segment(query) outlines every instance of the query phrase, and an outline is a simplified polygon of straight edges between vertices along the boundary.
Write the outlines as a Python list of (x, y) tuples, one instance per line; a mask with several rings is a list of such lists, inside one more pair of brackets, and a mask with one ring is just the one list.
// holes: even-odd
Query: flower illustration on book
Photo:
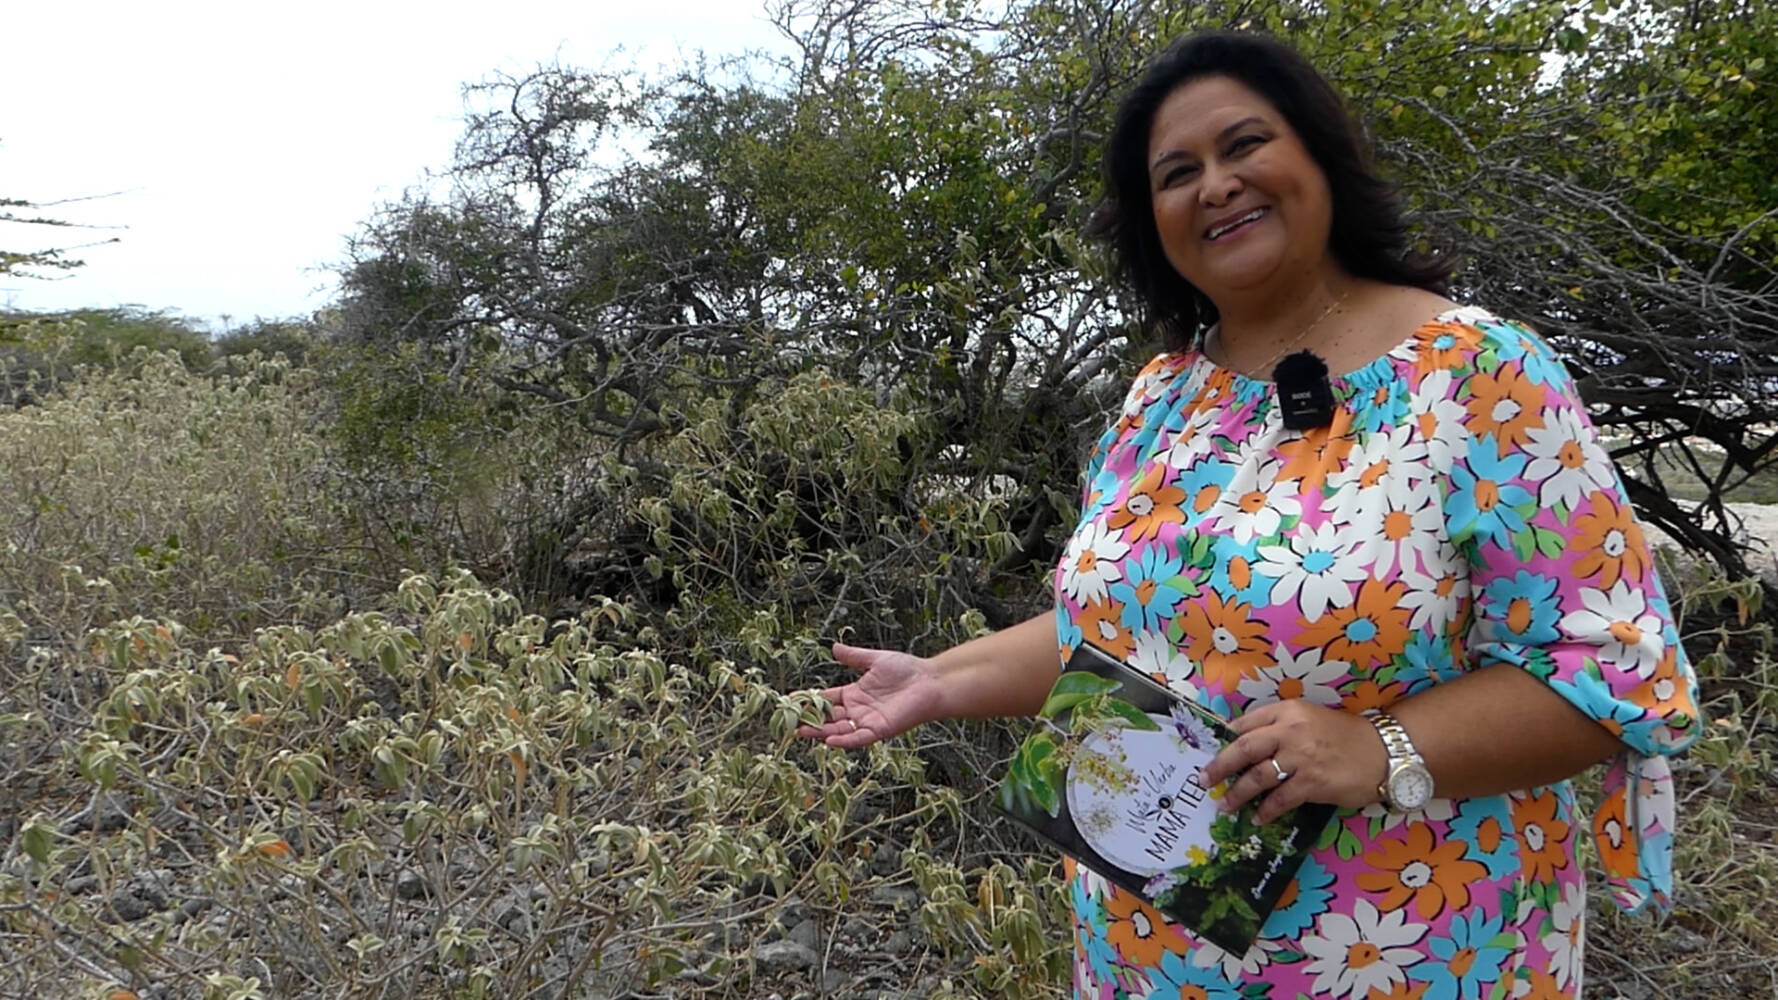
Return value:
[(1219, 746), (1215, 733), (1202, 720), (1186, 707), (1177, 703), (1170, 706), (1169, 712), (1175, 735), (1183, 742), (1194, 750), (1215, 752)]

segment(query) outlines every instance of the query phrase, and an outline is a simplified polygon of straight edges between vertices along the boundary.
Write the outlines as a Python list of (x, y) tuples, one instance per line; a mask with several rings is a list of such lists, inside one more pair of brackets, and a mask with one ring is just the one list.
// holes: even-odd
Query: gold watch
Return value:
[(1433, 797), (1434, 782), (1430, 773), (1405, 730), (1397, 719), (1385, 712), (1379, 712), (1370, 716), (1370, 721), (1380, 735), (1388, 756), (1388, 769), (1383, 782), (1378, 787), (1379, 796), (1391, 811), (1406, 812), (1422, 809)]

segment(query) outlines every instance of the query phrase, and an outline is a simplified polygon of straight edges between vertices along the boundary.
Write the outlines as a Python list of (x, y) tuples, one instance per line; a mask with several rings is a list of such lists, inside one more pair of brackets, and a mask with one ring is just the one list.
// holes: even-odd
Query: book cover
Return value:
[(1335, 810), (1331, 805), (1307, 803), (1267, 825), (1254, 822), (1254, 803), (1230, 815), (1217, 806), (1225, 786), (1205, 789), (1196, 775), (1235, 735), (1223, 720), (1097, 648), (1083, 645), (1069, 660), (1040, 713), (1038, 724), (1016, 753), (996, 795), (996, 808), (1119, 886), (1142, 896), (1164, 913), (1233, 955), (1244, 954)]

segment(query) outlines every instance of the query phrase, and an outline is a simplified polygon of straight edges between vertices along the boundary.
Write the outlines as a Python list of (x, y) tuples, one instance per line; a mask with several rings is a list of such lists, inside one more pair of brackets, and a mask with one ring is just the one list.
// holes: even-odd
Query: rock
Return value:
[(428, 888), (422, 876), (417, 872), (410, 870), (402, 872), (398, 877), (396, 884), (396, 892), (398, 897), (405, 900), (413, 900), (420, 899), (428, 895)]
[(751, 957), (767, 973), (779, 973), (809, 969), (819, 964), (819, 955), (813, 950), (796, 941), (780, 940), (759, 945), (752, 950)]
[(799, 895), (793, 893), (784, 896), (772, 910), (772, 921), (783, 927), (793, 927), (810, 917), (810, 909)]
[(890, 886), (880, 886), (871, 890), (867, 897), (868, 903), (899, 909), (918, 910), (923, 900), (918, 890), (910, 887)]
[(821, 931), (816, 921), (812, 918), (806, 918), (795, 925), (787, 935), (788, 940), (795, 942), (817, 953), (821, 950), (822, 940)]
[(824, 993), (844, 995), (845, 988), (851, 983), (851, 976), (842, 970), (830, 968), (823, 972), (820, 978), (821, 989)]
[(1687, 954), (1701, 951), (1710, 945), (1708, 939), (1696, 932), (1681, 926), (1673, 926), (1665, 932), (1665, 943), (1674, 951)]
[(113, 894), (108, 900), (109, 910), (120, 920), (126, 922), (134, 922), (145, 918), (156, 911), (150, 901), (134, 889), (126, 889)]
[(121, 792), (113, 790), (97, 792), (87, 807), (62, 823), (60, 829), (65, 835), (89, 831), (100, 833), (114, 832), (127, 826), (131, 818), (132, 808), (129, 798)]
[(904, 955), (911, 950), (913, 943), (911, 935), (906, 930), (898, 930), (889, 935), (882, 945), (882, 950), (889, 955), (896, 956)]
[(874, 924), (862, 918), (855, 917), (847, 920), (843, 925), (840, 932), (842, 937), (855, 942), (866, 943), (873, 941), (880, 935), (880, 929)]

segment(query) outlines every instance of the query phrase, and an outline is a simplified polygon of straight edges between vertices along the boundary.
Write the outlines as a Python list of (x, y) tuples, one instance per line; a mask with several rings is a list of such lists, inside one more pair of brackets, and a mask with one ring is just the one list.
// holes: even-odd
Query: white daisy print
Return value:
[(1216, 427), (1220, 417), (1220, 411), (1213, 407), (1204, 407), (1194, 412), (1185, 425), (1175, 436), (1162, 461), (1171, 468), (1181, 470), (1188, 469), (1217, 449), (1209, 432)]
[(1441, 369), (1425, 375), (1411, 393), (1411, 410), (1419, 415), (1419, 437), (1427, 443), (1429, 466), (1440, 469), (1449, 469), (1454, 456), (1467, 454), (1469, 433), (1462, 423), (1467, 415), (1466, 407), (1452, 398), (1452, 371)]
[(1337, 706), (1341, 700), (1336, 686), (1351, 673), (1352, 665), (1343, 661), (1322, 659), (1324, 649), (1314, 646), (1293, 655), (1282, 642), (1275, 646), (1274, 665), (1262, 668), (1257, 676), (1243, 679), (1238, 686), (1239, 693), (1253, 700), (1249, 708), (1291, 698), (1300, 698), (1315, 704)]
[(1301, 942), (1304, 952), (1313, 958), (1304, 972), (1316, 975), (1311, 987), (1317, 995), (1364, 997), (1374, 990), (1386, 993), (1407, 981), (1406, 968), (1425, 960), (1426, 954), (1413, 946), (1425, 937), (1427, 925), (1407, 922), (1408, 907), (1383, 916), (1371, 902), (1361, 899), (1355, 903), (1353, 914), (1327, 913), (1319, 918), (1315, 934), (1305, 936)]
[(1271, 964), (1274, 953), (1284, 950), (1285, 942), (1274, 939), (1259, 938), (1252, 943), (1243, 955), (1232, 954), (1209, 942), (1201, 941), (1190, 951), (1192, 966), (1205, 969), (1220, 965), (1222, 976), (1232, 983), (1238, 983), (1245, 977), (1257, 976), (1262, 969)]
[[(1408, 588), (1399, 605), (1411, 611), (1409, 626), (1413, 631), (1442, 631), (1444, 626), (1454, 619), (1471, 590), (1468, 578), (1448, 570), (1450, 562), (1428, 557), (1422, 552), (1426, 564), (1444, 570), (1436, 576), (1409, 568), (1405, 560), (1402, 564), (1399, 579)], [(1441, 551), (1435, 538), (1433, 552)]]
[(1290, 516), (1300, 517), (1302, 513), (1298, 483), (1294, 480), (1281, 480), (1276, 479), (1277, 463), (1272, 463), (1271, 475), (1261, 475), (1258, 480), (1244, 489), (1233, 486), (1224, 492), (1209, 513), (1209, 517), (1225, 527), (1240, 544), (1248, 545), (1256, 538), (1272, 538), (1280, 532), (1283, 518)]
[(1538, 494), (1540, 506), (1553, 509), (1559, 502), (1571, 510), (1577, 509), (1588, 495), (1598, 490), (1614, 488), (1616, 482), (1614, 468), (1610, 458), (1593, 434), (1584, 426), (1579, 411), (1568, 408), (1546, 408), (1543, 413), (1544, 427), (1527, 429), (1529, 440), (1523, 449), (1532, 456), (1522, 475), (1527, 482), (1541, 483)]
[(1180, 647), (1160, 633), (1145, 630), (1134, 633), (1134, 650), (1129, 659), (1130, 665), (1140, 672), (1166, 684), (1174, 692), (1190, 700), (1196, 700), (1197, 689), (1190, 679), (1196, 672), (1191, 660), (1180, 652)]
[(1621, 580), (1608, 591), (1581, 587), (1579, 594), (1584, 609), (1569, 612), (1562, 618), (1559, 626), (1573, 638), (1599, 645), (1599, 659), (1619, 668), (1628, 670), (1645, 679), (1652, 675), (1666, 647), (1661, 634), (1662, 620), (1648, 611), (1643, 591), (1631, 589), (1626, 581)]
[(1398, 564), (1404, 570), (1434, 566), (1445, 536), (1445, 518), (1435, 484), (1428, 479), (1410, 488), (1386, 491), (1382, 507), (1376, 518), (1376, 531), (1368, 539), (1366, 552), (1372, 563), (1373, 575), (1386, 580)]
[(1255, 573), (1276, 579), (1269, 598), (1274, 605), (1297, 600), (1307, 621), (1316, 621), (1331, 607), (1344, 607), (1352, 602), (1354, 584), (1369, 577), (1369, 571), (1358, 551), (1363, 539), (1345, 537), (1333, 524), (1323, 524), (1312, 530), (1295, 532), (1286, 545), (1265, 545), (1258, 548), (1260, 560), (1253, 568)]
[(1074, 536), (1064, 557), (1062, 587), (1069, 597), (1082, 604), (1106, 602), (1108, 584), (1124, 579), (1118, 562), (1129, 553), (1129, 546), (1117, 531), (1095, 520)]
[(1566, 989), (1571, 980), (1577, 980), (1581, 975), (1584, 944), (1585, 899), (1584, 888), (1575, 884), (1568, 884), (1551, 910), (1552, 930), (1542, 938), (1542, 943), (1551, 952), (1552, 972), (1558, 986)]
[(1379, 832), (1389, 831), (1405, 825), (1424, 822), (1446, 823), (1456, 815), (1455, 806), (1450, 798), (1433, 798), (1421, 809), (1405, 812), (1392, 811), (1382, 802), (1372, 803), (1361, 810), (1363, 817), (1380, 819)]

